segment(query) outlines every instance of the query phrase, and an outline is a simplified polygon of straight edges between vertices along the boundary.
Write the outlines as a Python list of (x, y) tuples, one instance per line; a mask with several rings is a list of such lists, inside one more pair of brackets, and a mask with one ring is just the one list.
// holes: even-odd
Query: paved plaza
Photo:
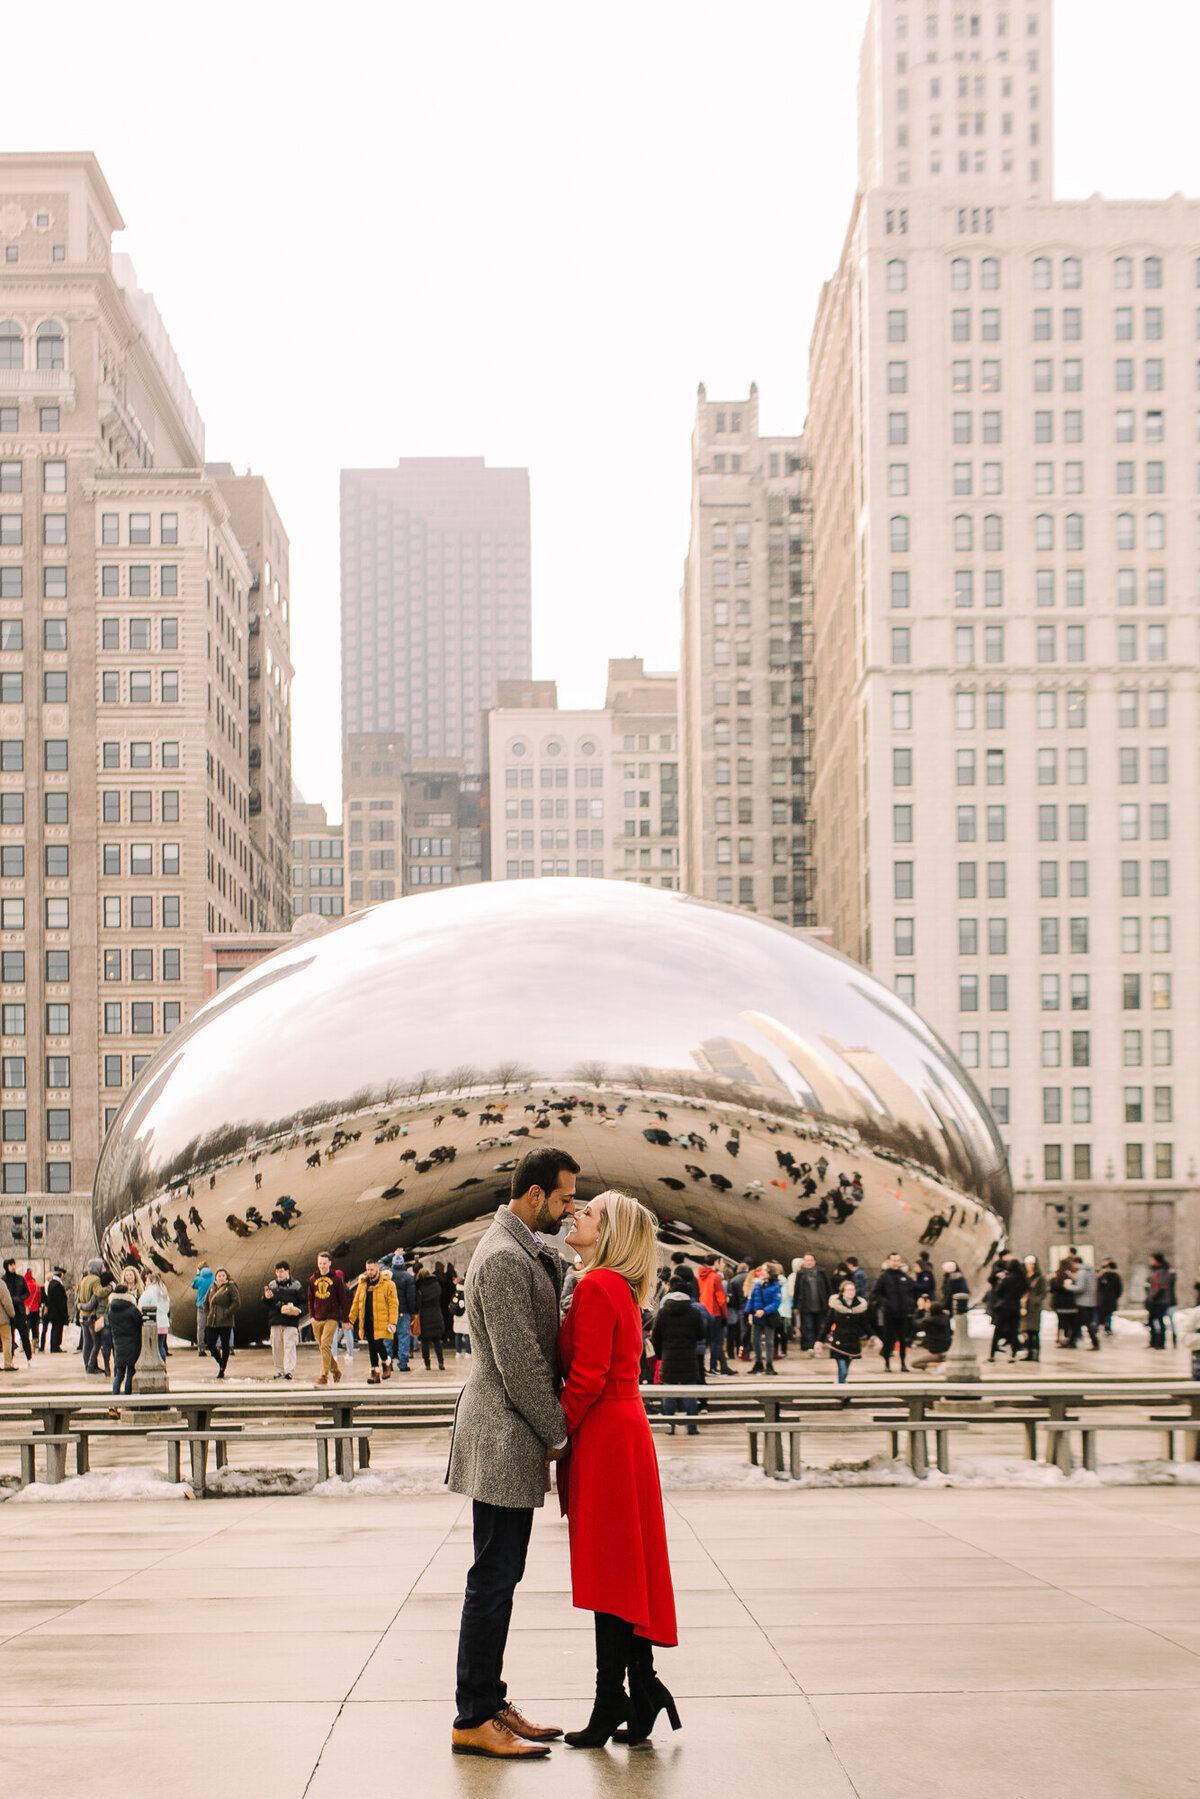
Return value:
[[(457, 1608), (469, 1555), (469, 1506), (452, 1495), (0, 1506), (0, 1736), (10, 1790), (106, 1798), (162, 1790), (176, 1799), (335, 1799), (362, 1788), (461, 1797), (506, 1793), (695, 1795), (730, 1790), (860, 1799), (1138, 1799), (1200, 1792), (1196, 1721), (1200, 1684), (1200, 1517), (1194, 1493), (1163, 1488), (1060, 1493), (776, 1490), (668, 1495), (668, 1525), (680, 1606), (681, 1646), (659, 1658), (685, 1718), (678, 1737), (660, 1727), (651, 1750), (555, 1751), (548, 1763), (514, 1769), (449, 1756)], [(586, 1716), (592, 1671), (591, 1619), (570, 1607), (566, 1527), (549, 1509), (537, 1518), (527, 1577), (518, 1597), (507, 1667), (514, 1695), (534, 1718), (576, 1727)]]

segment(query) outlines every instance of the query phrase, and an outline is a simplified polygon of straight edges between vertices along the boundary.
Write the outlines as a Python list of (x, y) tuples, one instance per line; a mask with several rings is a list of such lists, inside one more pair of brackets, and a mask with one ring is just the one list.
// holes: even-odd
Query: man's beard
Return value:
[(560, 1227), (561, 1219), (552, 1211), (549, 1198), (543, 1196), (534, 1225), (535, 1232), (545, 1235), (556, 1235)]

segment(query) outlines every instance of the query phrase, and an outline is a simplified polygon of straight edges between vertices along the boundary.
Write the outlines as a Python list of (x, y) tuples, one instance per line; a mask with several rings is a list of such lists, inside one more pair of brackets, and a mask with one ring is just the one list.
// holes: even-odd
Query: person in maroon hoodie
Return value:
[(308, 1284), (308, 1303), (310, 1316), (321, 1354), (322, 1371), (315, 1385), (326, 1386), (331, 1372), (335, 1383), (340, 1382), (342, 1371), (332, 1352), (333, 1340), (339, 1326), (345, 1324), (349, 1317), (349, 1298), (342, 1275), (332, 1269), (331, 1256), (323, 1250), (317, 1257), (317, 1271), (310, 1276)]

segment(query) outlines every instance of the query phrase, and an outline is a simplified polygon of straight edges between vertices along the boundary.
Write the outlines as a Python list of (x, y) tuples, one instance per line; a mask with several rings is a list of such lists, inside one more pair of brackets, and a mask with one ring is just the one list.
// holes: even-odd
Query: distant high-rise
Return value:
[(481, 714), (495, 704), (497, 680), (530, 677), (530, 528), (528, 471), (488, 468), (482, 458), (403, 459), (396, 468), (344, 470), (341, 479), (342, 713), (344, 742), (361, 733), (402, 737), (408, 758), (460, 758), (469, 772), (482, 768)]
[(875, 0), (863, 49), (861, 178), (839, 268), (823, 290), (812, 342), (807, 444), (813, 466), (817, 912), (837, 943), (918, 1007), (977, 1077), (1008, 1143), (1017, 1201), (1013, 1237), (1024, 1251), (1078, 1239), (1119, 1256), (1135, 1294), (1148, 1250), (1195, 1262), (1200, 1216), (1192, 1103), (1197, 1066), (1200, 941), (1191, 905), (1198, 858), (1195, 517), (1198, 474), (1195, 382), (1200, 202), (1052, 199), (1051, 0), (912, 8)]

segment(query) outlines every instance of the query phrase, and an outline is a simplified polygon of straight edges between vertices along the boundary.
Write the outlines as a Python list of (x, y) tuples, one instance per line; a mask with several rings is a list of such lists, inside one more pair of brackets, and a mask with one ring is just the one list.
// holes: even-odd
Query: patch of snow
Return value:
[(312, 1495), (324, 1499), (350, 1499), (361, 1497), (420, 1495), (447, 1492), (444, 1464), (428, 1465), (407, 1468), (356, 1472), (352, 1480), (346, 1481), (336, 1477), (311, 1487)]
[(41, 1480), (10, 1492), (7, 1502), (11, 1504), (37, 1504), (57, 1502), (105, 1502), (141, 1499), (168, 1499), (189, 1500), (194, 1497), (191, 1487), (185, 1483), (171, 1483), (163, 1473), (139, 1468), (92, 1471), (86, 1475), (69, 1477), (59, 1484), (51, 1485)]
[(206, 1494), (213, 1497), (264, 1497), (287, 1496), (311, 1492), (317, 1483), (315, 1471), (284, 1468), (258, 1467), (232, 1468), (227, 1466), (219, 1470), (210, 1470), (206, 1475)]

